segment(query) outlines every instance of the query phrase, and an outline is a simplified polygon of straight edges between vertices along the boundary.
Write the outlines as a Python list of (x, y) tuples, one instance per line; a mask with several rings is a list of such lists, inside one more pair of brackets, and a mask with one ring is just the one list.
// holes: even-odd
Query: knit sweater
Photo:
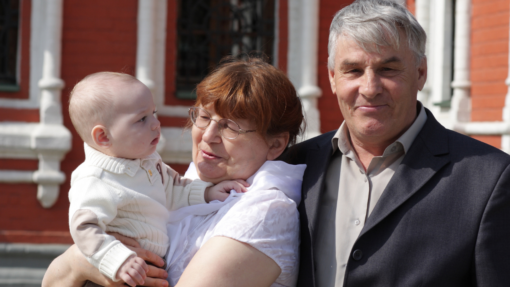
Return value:
[(168, 211), (195, 204), (204, 203), (204, 189), (212, 184), (197, 180), (191, 180), (180, 177), (178, 173), (162, 162), (161, 157), (156, 152), (145, 158), (133, 160), (108, 156), (96, 150), (85, 144), (85, 161), (72, 173), (69, 197), (70, 202), (69, 221), (71, 234), (75, 243), (91, 264), (98, 268), (103, 274), (113, 280), (117, 280), (116, 273), (125, 260), (135, 253), (123, 245), (117, 240), (105, 232), (115, 232), (136, 239), (142, 247), (164, 257), (169, 245), (169, 240), (166, 229), (166, 223), (168, 216)]

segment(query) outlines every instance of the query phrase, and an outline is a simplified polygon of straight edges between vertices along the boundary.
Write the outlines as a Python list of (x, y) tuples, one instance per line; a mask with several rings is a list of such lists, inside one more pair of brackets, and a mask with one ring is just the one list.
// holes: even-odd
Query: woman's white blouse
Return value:
[[(296, 282), (299, 263), (299, 218), (297, 208), (300, 200), (302, 176), (306, 167), (305, 165), (291, 165), (278, 161), (267, 161), (254, 175), (247, 180), (250, 185), (247, 192), (243, 194), (232, 192), (225, 202), (214, 201), (208, 204), (195, 205), (179, 209), (170, 213), (168, 228), (170, 247), (167, 257), (167, 263), (168, 279), (171, 286), (175, 285), (192, 258), (200, 248), (211, 238), (215, 236), (225, 236), (249, 244), (271, 258), (278, 264), (282, 271), (273, 286), (295, 286)], [(193, 163), (184, 177), (193, 178), (198, 178)]]

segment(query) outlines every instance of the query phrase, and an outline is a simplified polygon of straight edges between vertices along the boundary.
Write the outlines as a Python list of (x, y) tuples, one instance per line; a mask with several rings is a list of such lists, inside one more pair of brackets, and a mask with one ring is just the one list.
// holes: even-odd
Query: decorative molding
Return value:
[(444, 121), (450, 121), (449, 112), (449, 108), (433, 105), (447, 101), (451, 99), (451, 70), (452, 72), (451, 60), (453, 39), (452, 6), (452, 0), (435, 0), (430, 3), (431, 17), (430, 53), (431, 58), (429, 62), (429, 66), (431, 78), (429, 78), (431, 91), (429, 101), (425, 104), (442, 123), (446, 125), (452, 125)]
[(60, 162), (71, 147), (71, 134), (64, 126), (56, 124), (32, 123), (14, 123), (2, 122), (0, 125), (0, 158), (7, 158), (34, 159), (39, 159), (39, 168), (35, 171), (26, 171), (6, 170), (0, 171), (0, 182), (15, 183), (25, 182), (38, 184), (38, 192), (37, 197), (43, 207), (48, 208), (52, 206), (58, 197), (59, 189), (59, 185), (65, 181), (65, 174), (60, 171)]
[(305, 117), (307, 124), (307, 130), (300, 140), (303, 140), (320, 135), (320, 116), (317, 103), (318, 99), (322, 94), (322, 91), (317, 84), (318, 52), (319, 0), (302, 0), (300, 1), (289, 1), (289, 32), (288, 71), (289, 78), (297, 89), (298, 93), (302, 100)]
[[(43, 207), (50, 208), (58, 198), (59, 190), (59, 185), (65, 181), (65, 174), (60, 171), (60, 162), (71, 147), (71, 133), (63, 125), (61, 101), (61, 89), (65, 86), (60, 77), (62, 18), (62, 0), (41, 0), (32, 2), (31, 60), (30, 85), (30, 99), (7, 102), (0, 100), (0, 106), (18, 108), (39, 107), (41, 123), (5, 122), (0, 123), (0, 158), (30, 158), (39, 160), (38, 170), (31, 172), (10, 170), (0, 172), (0, 182), (29, 182), (38, 184), (37, 197)], [(40, 72), (33, 71), (40, 67)], [(33, 102), (37, 99), (37, 107)]]
[(454, 89), (451, 104), (450, 116), (453, 123), (460, 122), (469, 122), (471, 117), (471, 107), (470, 90), (471, 86), (470, 77), (470, 40), (471, 0), (457, 0), (456, 3), (455, 20), (454, 61), (454, 79), (450, 86)]
[[(425, 31), (428, 38), (430, 34), (430, 25), (431, 27), (430, 18), (430, 0), (416, 0), (415, 8), (416, 10), (415, 14), (417, 20)], [(427, 80), (422, 90), (418, 92), (418, 100), (423, 103), (426, 107), (430, 107), (428, 104), (430, 100), (430, 68), (427, 71)], [(430, 53), (430, 38), (427, 39), (426, 47), (427, 63), (429, 68), (431, 64), (431, 57), (429, 57)]]
[[(508, 87), (507, 92), (505, 99), (505, 105), (503, 109), (503, 120), (505, 123), (510, 125), (510, 50), (509, 52), (508, 72), (508, 76), (505, 82), (506, 86)], [(508, 153), (510, 153), (510, 132), (509, 132), (502, 135), (502, 143), (501, 141), (502, 150)], [(509, 48), (510, 46), (510, 34), (509, 36)]]
[[(160, 115), (187, 118), (189, 106), (166, 106), (164, 103), (165, 79), (166, 34), (167, 0), (159, 0), (157, 1), (138, 1), (138, 27), (136, 71), (136, 77), (142, 82), (149, 87), (152, 93)], [(183, 128), (162, 127), (160, 142), (158, 144), (158, 151), (165, 162), (174, 163), (191, 163), (191, 151), (192, 143), (190, 134), (183, 132)]]
[(30, 43), (25, 43), (21, 42), (21, 37), (19, 37), (21, 45), (30, 45), (30, 62), (29, 99), (0, 99), (0, 107), (5, 108), (28, 109), (38, 109), (40, 105), (40, 92), (38, 82), (42, 77), (42, 68), (45, 38), (46, 12), (46, 0), (41, 1), (32, 1), (30, 25)]

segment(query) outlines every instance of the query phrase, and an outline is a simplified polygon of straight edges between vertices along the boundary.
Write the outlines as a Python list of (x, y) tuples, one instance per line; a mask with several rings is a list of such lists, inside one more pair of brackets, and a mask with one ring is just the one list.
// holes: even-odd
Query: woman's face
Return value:
[[(274, 153), (270, 152), (271, 148), (263, 137), (256, 132), (241, 134), (235, 139), (222, 138), (217, 122), (212, 121), (205, 130), (200, 129), (193, 125), (192, 130), (193, 150), (193, 161), (196, 165), (198, 174), (201, 179), (208, 182), (217, 183), (224, 180), (241, 179), (245, 180), (256, 172), (266, 160), (272, 160), (276, 157)], [(248, 120), (242, 119), (233, 119), (243, 130), (255, 130), (255, 125)], [(202, 108), (210, 113), (213, 120), (219, 120), (222, 118), (215, 111), (211, 105)]]

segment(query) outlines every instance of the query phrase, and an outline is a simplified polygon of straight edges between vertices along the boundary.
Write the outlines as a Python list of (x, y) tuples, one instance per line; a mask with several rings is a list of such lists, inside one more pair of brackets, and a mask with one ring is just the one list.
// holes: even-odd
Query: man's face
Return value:
[(345, 36), (340, 36), (337, 40), (335, 54), (334, 69), (329, 71), (329, 77), (332, 90), (337, 97), (340, 108), (349, 130), (352, 142), (365, 145), (375, 145), (384, 148), (399, 137), (413, 122), (416, 116), (417, 91), (422, 89), (426, 80), (426, 72), (427, 68), (425, 58), (418, 66), (411, 50), (403, 43), (398, 50), (388, 47), (380, 47), (379, 52), (365, 52), (352, 38)]

